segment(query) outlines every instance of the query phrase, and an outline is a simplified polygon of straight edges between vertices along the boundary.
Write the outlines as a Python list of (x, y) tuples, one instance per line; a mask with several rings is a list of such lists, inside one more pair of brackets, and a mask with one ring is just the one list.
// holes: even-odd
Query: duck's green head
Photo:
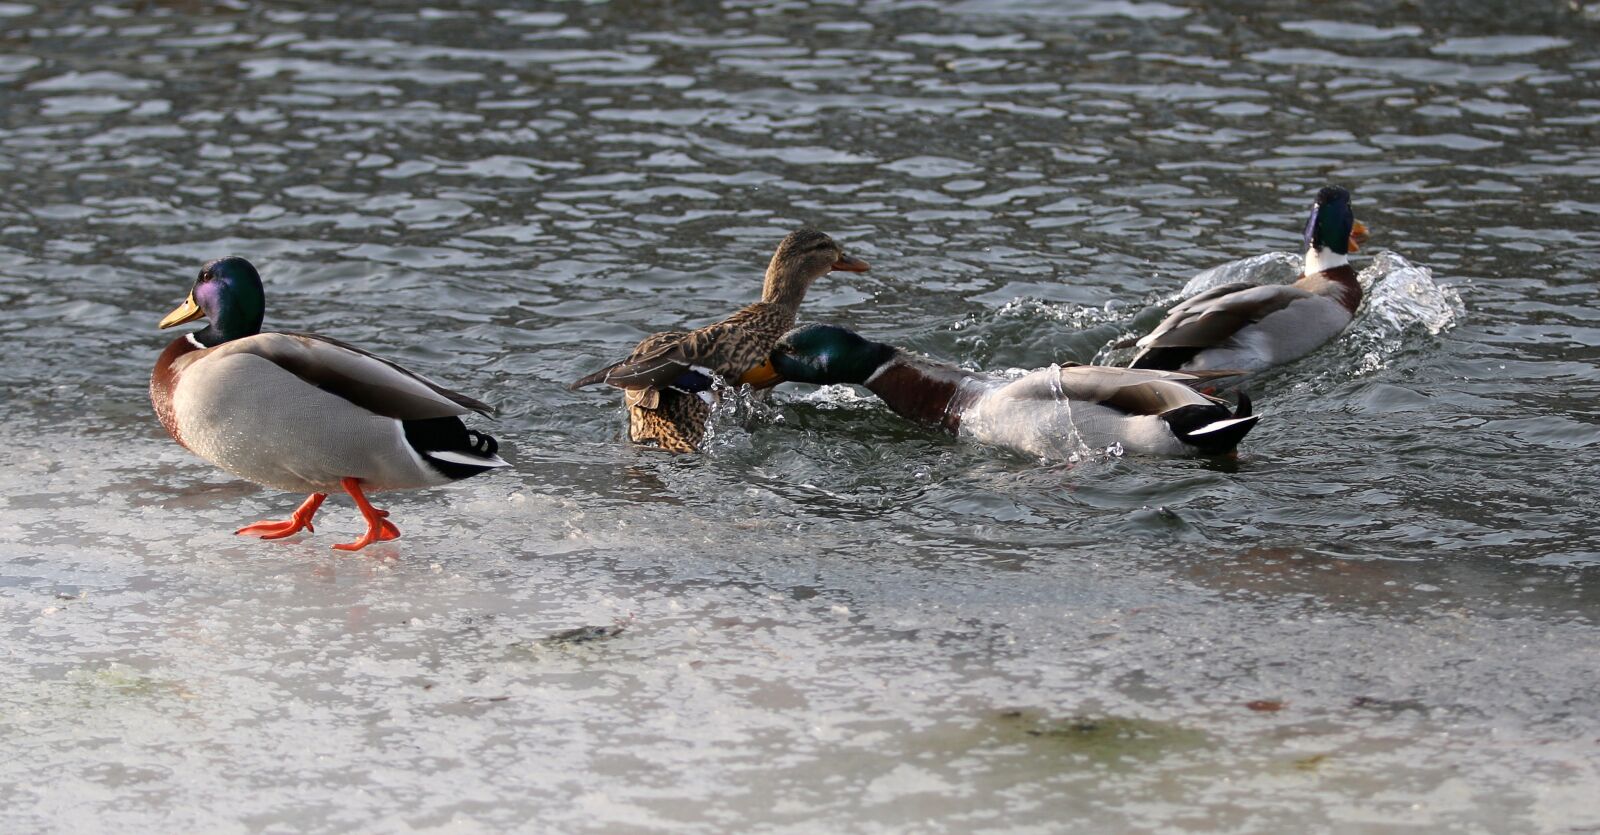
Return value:
[(244, 258), (232, 256), (208, 262), (200, 272), (186, 301), (160, 321), (159, 328), (165, 329), (203, 317), (210, 321), (209, 326), (194, 334), (194, 338), (208, 347), (259, 333), (264, 316), (264, 292), (261, 280), (255, 268)]
[[(1304, 240), (1307, 250), (1327, 250), (1340, 256), (1360, 249), (1354, 237), (1358, 226), (1351, 205), (1351, 195), (1347, 189), (1337, 186), (1326, 186), (1318, 192), (1304, 232)], [(1366, 233), (1363, 226), (1361, 232)]]
[(848, 329), (832, 325), (815, 324), (793, 329), (781, 339), (771, 355), (772, 364), (780, 377), (787, 381), (820, 384), (861, 384), (898, 353), (893, 346), (871, 341)]

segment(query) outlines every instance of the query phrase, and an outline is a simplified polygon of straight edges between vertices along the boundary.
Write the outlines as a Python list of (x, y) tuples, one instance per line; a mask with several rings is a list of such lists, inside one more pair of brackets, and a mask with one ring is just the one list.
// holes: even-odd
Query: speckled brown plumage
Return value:
[(633, 404), (628, 405), (630, 441), (641, 444), (653, 444), (666, 451), (677, 453), (696, 452), (704, 436), (712, 407), (700, 395), (668, 389), (659, 392), (656, 407), (652, 409)]
[(760, 372), (777, 340), (795, 324), (798, 309), (812, 281), (832, 270), (866, 271), (867, 263), (847, 255), (832, 238), (816, 230), (803, 228), (788, 235), (776, 250), (766, 272), (762, 298), (721, 321), (693, 331), (659, 332), (644, 339), (627, 358), (572, 384), (573, 389), (602, 382), (626, 390), (631, 440), (638, 443), (653, 443), (673, 452), (694, 451), (703, 437), (710, 407), (698, 394), (712, 389), (713, 377), (734, 384), (768, 385), (769, 375)]

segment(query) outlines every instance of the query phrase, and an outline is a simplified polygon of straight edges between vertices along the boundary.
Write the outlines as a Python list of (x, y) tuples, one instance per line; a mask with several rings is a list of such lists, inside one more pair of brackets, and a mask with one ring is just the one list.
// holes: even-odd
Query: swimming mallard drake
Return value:
[(1366, 228), (1354, 220), (1348, 190), (1331, 185), (1318, 191), (1304, 234), (1306, 250), (1302, 276), (1290, 285), (1258, 285), (1231, 283), (1205, 291), (1177, 305), (1153, 331), (1135, 343), (1140, 350), (1128, 367), (1192, 372), (1222, 370), (1255, 372), (1300, 358), (1338, 335), (1351, 322), (1362, 300), (1362, 290), (1348, 258), (1366, 234)]
[(782, 239), (766, 270), (761, 300), (714, 324), (696, 330), (655, 333), (641, 342), (627, 358), (579, 380), (568, 387), (573, 390), (601, 382), (624, 390), (629, 417), (629, 436), (634, 443), (653, 443), (670, 452), (695, 452), (703, 438), (713, 399), (713, 377), (739, 385), (767, 386), (775, 382), (767, 357), (777, 340), (795, 324), (798, 309), (813, 281), (831, 271), (865, 272), (870, 266), (863, 260), (847, 255), (831, 237), (814, 229), (800, 228)]
[(1041, 457), (1058, 458), (1071, 454), (1079, 444), (1095, 449), (1120, 444), (1127, 452), (1162, 455), (1220, 455), (1230, 453), (1260, 418), (1252, 414), (1248, 397), (1241, 394), (1237, 411), (1231, 411), (1224, 402), (1193, 389), (1204, 377), (1173, 372), (1076, 365), (1051, 366), (1012, 380), (909, 354), (891, 345), (870, 341), (847, 329), (829, 325), (811, 325), (786, 333), (772, 353), (773, 367), (783, 381), (829, 384), (843, 383), (864, 385), (898, 414), (926, 426)]
[(151, 401), (163, 426), (180, 445), (238, 477), (280, 490), (311, 493), (288, 520), (253, 523), (235, 532), (271, 540), (313, 529), (312, 518), (329, 493), (341, 488), (353, 498), (369, 526), (361, 539), (332, 547), (353, 552), (376, 541), (397, 539), (401, 532), (365, 498), (364, 492), (437, 486), (509, 465), (496, 455), (498, 444), (490, 435), (467, 429), (458, 416), (474, 412), (490, 416), (494, 410), (482, 402), (447, 389), (388, 360), (333, 339), (315, 334), (263, 332), (264, 292), (258, 271), (244, 258), (228, 257), (204, 265), (186, 301), (158, 323), (164, 329), (205, 317), (211, 324), (170, 342), (157, 361), (150, 380)]

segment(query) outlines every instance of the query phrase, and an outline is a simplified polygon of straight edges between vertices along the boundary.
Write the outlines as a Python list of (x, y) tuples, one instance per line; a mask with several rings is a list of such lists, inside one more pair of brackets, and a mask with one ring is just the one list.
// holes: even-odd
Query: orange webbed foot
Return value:
[(238, 529), (234, 534), (256, 536), (265, 540), (280, 539), (294, 535), (302, 529), (314, 532), (312, 519), (322, 503), (326, 498), (326, 494), (314, 493), (301, 504), (288, 520), (278, 521), (264, 521), (250, 524)]
[(370, 531), (360, 538), (352, 542), (335, 544), (331, 547), (336, 550), (347, 551), (357, 551), (379, 540), (378, 537), (372, 536)]
[[(400, 537), (400, 532), (396, 525), (380, 517), (375, 528), (369, 525), (367, 532), (360, 538), (352, 542), (332, 545), (334, 549), (345, 551), (357, 551), (375, 542), (390, 541)], [(377, 514), (381, 516), (388, 516), (388, 511), (377, 510)]]
[(377, 509), (368, 502), (361, 489), (359, 480), (354, 478), (341, 479), (341, 485), (351, 496), (368, 524), (367, 531), (358, 539), (352, 542), (336, 544), (332, 547), (337, 550), (346, 551), (357, 551), (375, 542), (395, 540), (400, 536), (400, 531), (394, 524), (387, 521), (388, 511)]
[(314, 527), (310, 522), (302, 523), (294, 519), (280, 521), (264, 521), (250, 524), (235, 531), (236, 535), (247, 535), (256, 536), (264, 540), (268, 540), (284, 538), (291, 536), (303, 529), (314, 532)]

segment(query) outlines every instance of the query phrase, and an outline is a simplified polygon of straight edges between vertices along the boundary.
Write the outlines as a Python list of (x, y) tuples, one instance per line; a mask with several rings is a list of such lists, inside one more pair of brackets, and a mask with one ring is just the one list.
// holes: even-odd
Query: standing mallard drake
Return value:
[(314, 514), (330, 492), (341, 488), (352, 496), (369, 527), (361, 539), (332, 547), (353, 552), (376, 541), (397, 539), (401, 532), (367, 501), (363, 491), (433, 487), (509, 465), (496, 455), (498, 443), (488, 435), (466, 428), (458, 416), (474, 412), (489, 416), (495, 411), (484, 403), (444, 388), (389, 361), (333, 339), (313, 334), (261, 332), (265, 304), (262, 282), (255, 268), (244, 258), (228, 257), (205, 264), (186, 301), (158, 324), (164, 329), (205, 317), (211, 324), (171, 342), (157, 360), (150, 382), (151, 400), (162, 425), (181, 446), (238, 477), (280, 490), (311, 493), (287, 521), (254, 523), (235, 532), (273, 540), (311, 529)]
[(1245, 373), (1258, 371), (1299, 359), (1338, 335), (1352, 321), (1364, 295), (1347, 255), (1359, 249), (1357, 241), (1366, 235), (1365, 227), (1355, 221), (1347, 189), (1329, 185), (1318, 192), (1304, 234), (1306, 250), (1302, 276), (1291, 285), (1226, 284), (1204, 292), (1177, 305), (1153, 331), (1135, 343), (1140, 350), (1128, 367), (1192, 372), (1227, 370)]
[(1037, 370), (1012, 380), (913, 355), (893, 346), (868, 340), (845, 328), (813, 324), (785, 334), (772, 355), (772, 365), (783, 382), (862, 384), (900, 415), (921, 424), (989, 444), (1047, 458), (1065, 457), (1081, 445), (1099, 449), (1119, 444), (1128, 452), (1161, 455), (1222, 455), (1230, 453), (1260, 418), (1251, 413), (1249, 398), (1241, 394), (1238, 409), (1232, 413), (1222, 400), (1201, 394), (1192, 387), (1204, 378), (1182, 373), (1097, 366), (1068, 365)]
[(641, 342), (627, 358), (572, 383), (571, 390), (602, 382), (624, 390), (629, 419), (629, 436), (634, 443), (653, 443), (670, 452), (695, 452), (702, 441), (713, 400), (713, 379), (762, 387), (775, 382), (766, 358), (779, 338), (795, 324), (798, 309), (813, 281), (831, 271), (866, 272), (870, 267), (865, 261), (848, 255), (831, 237), (814, 229), (802, 228), (783, 238), (771, 259), (765, 275), (762, 298), (720, 322), (696, 330), (655, 333)]

